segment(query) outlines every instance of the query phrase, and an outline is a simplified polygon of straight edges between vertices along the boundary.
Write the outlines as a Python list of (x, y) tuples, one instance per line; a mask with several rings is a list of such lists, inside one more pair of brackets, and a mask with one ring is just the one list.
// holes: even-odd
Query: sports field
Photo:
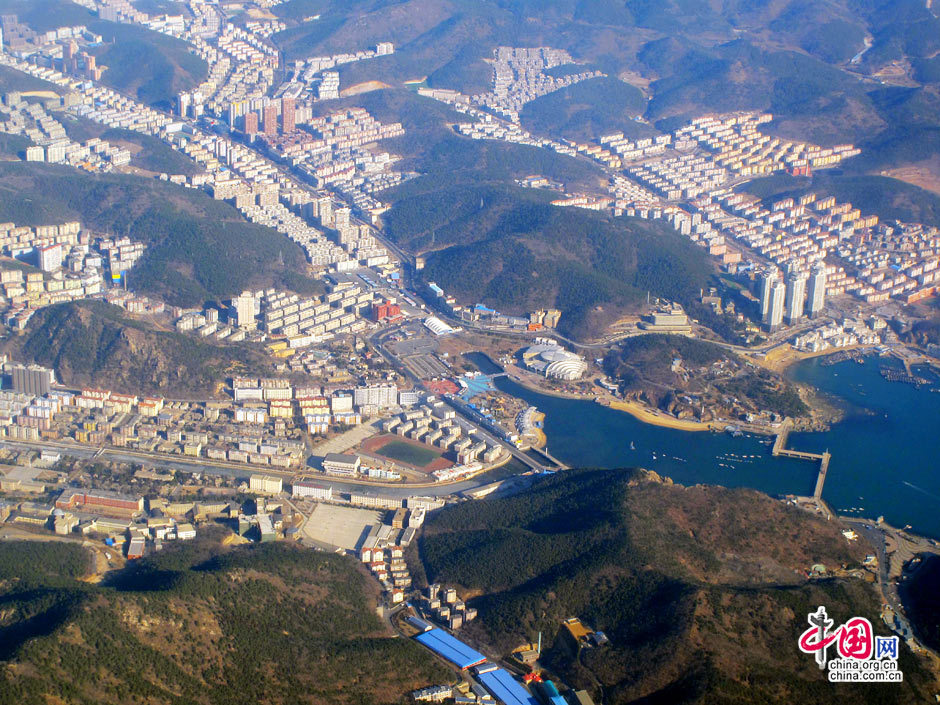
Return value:
[(374, 452), (384, 457), (420, 468), (424, 468), (442, 455), (430, 447), (414, 445), (400, 440), (392, 440)]

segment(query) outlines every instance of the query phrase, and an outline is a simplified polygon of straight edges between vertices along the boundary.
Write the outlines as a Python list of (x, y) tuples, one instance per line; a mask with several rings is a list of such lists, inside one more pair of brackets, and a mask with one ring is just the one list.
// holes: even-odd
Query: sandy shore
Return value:
[[(533, 429), (537, 437), (536, 443), (534, 447), (539, 448), (544, 448), (547, 443), (547, 437), (542, 427), (537, 426)], [(538, 411), (534, 415), (534, 421), (539, 422), (544, 422), (545, 418), (545, 413)]]
[(571, 394), (545, 389), (521, 375), (516, 367), (511, 369), (507, 367), (506, 370), (512, 380), (531, 391), (549, 396), (574, 400), (594, 402), (615, 410), (627, 412), (642, 422), (683, 431), (706, 431), (721, 428), (713, 424), (674, 418), (653, 409), (638, 402), (619, 400), (612, 397), (598, 395), (594, 396)]
[(813, 358), (824, 357), (843, 352), (872, 349), (873, 345), (858, 345), (829, 349), (817, 352), (805, 352), (799, 351), (788, 345), (775, 349), (770, 355), (762, 356), (739, 352), (738, 354), (755, 364), (777, 373), (783, 373), (786, 369), (795, 364)]
[(689, 431), (706, 431), (718, 428), (711, 424), (702, 422), (675, 418), (659, 413), (644, 405), (636, 402), (615, 400), (606, 405), (610, 408), (629, 413), (642, 422), (678, 430)]

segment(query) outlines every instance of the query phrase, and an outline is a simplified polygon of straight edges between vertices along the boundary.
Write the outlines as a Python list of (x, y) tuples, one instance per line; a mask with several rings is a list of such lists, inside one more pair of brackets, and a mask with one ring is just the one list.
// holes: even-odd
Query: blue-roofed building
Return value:
[(535, 683), (533, 687), (541, 698), (542, 702), (546, 705), (568, 705), (567, 701), (561, 695), (552, 681), (548, 680), (547, 681)]
[(457, 666), (462, 670), (484, 663), (487, 659), (483, 655), (457, 639), (447, 632), (439, 628), (435, 628), (415, 636), (415, 640)]
[(506, 705), (540, 705), (537, 699), (531, 695), (521, 683), (514, 679), (510, 673), (504, 669), (494, 666), (487, 666), (476, 670), (477, 679), (493, 697)]

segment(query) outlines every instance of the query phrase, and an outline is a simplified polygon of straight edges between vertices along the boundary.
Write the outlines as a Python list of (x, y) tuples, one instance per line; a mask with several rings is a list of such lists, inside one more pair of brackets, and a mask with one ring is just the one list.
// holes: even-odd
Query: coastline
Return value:
[[(594, 402), (622, 412), (628, 413), (641, 422), (671, 429), (693, 432), (710, 431), (722, 431), (727, 424), (673, 418), (649, 406), (633, 401), (617, 399), (600, 391), (594, 395), (573, 394), (547, 389), (529, 379), (527, 373), (514, 365), (498, 366), (516, 383), (536, 393), (562, 398)], [(788, 345), (776, 349), (783, 349), (780, 357), (769, 361), (764, 357), (750, 353), (738, 353), (745, 359), (761, 367), (782, 374), (797, 363), (812, 359), (825, 357), (843, 352), (858, 351), (872, 351), (876, 347), (871, 345), (858, 345), (829, 349), (817, 352), (801, 352)], [(807, 402), (812, 409), (807, 422), (798, 424), (800, 430), (822, 430), (844, 417), (841, 408), (824, 402), (818, 389), (812, 388)], [(775, 435), (777, 428), (748, 426), (748, 432)]]
[(697, 432), (715, 430), (721, 430), (718, 426), (710, 423), (673, 418), (653, 411), (651, 407), (631, 401), (619, 400), (610, 401), (606, 404), (598, 397), (596, 402), (611, 408), (628, 413), (644, 423), (684, 431)]
[(679, 430), (699, 432), (713, 430), (721, 430), (716, 424), (672, 418), (642, 404), (636, 402), (620, 400), (612, 397), (597, 395), (593, 396), (572, 394), (545, 389), (533, 383), (519, 373), (517, 368), (507, 366), (504, 370), (510, 379), (529, 390), (544, 395), (560, 398), (594, 402), (604, 406), (631, 414), (640, 421), (653, 425)]
[(825, 357), (843, 352), (849, 352), (861, 350), (873, 350), (876, 346), (864, 344), (835, 348), (814, 352), (800, 352), (787, 343), (773, 349), (769, 352), (780, 350), (781, 354), (777, 357), (770, 359), (766, 356), (762, 356), (753, 352), (739, 352), (738, 354), (754, 364), (774, 372), (782, 374), (795, 364), (811, 359)]

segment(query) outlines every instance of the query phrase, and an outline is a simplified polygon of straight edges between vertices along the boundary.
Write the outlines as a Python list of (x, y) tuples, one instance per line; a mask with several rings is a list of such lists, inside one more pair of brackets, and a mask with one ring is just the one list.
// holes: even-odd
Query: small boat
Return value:
[(630, 450), (636, 450), (635, 444), (632, 440), (630, 443)]

